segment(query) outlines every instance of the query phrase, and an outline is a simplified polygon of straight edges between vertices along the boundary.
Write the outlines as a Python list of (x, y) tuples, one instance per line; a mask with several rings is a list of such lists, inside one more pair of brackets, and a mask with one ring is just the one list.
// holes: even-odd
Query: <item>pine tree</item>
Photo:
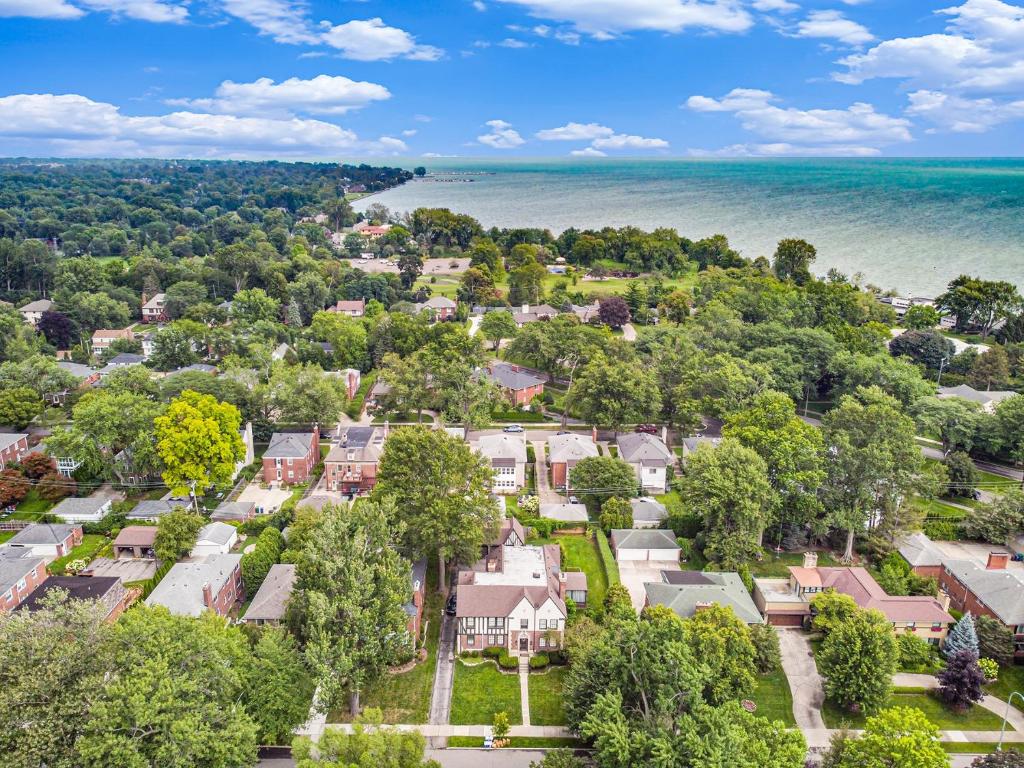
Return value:
[(302, 322), (300, 310), (298, 303), (293, 299), (287, 306), (287, 311), (286, 322), (289, 327), (296, 328), (302, 328)]
[(965, 710), (984, 697), (983, 686), (985, 682), (985, 676), (978, 664), (977, 654), (964, 649), (949, 657), (947, 667), (937, 675), (943, 700), (954, 709)]
[(973, 619), (970, 613), (966, 613), (950, 631), (946, 639), (943, 651), (947, 659), (951, 659), (958, 653), (962, 651), (970, 651), (977, 659), (979, 651), (978, 639)]

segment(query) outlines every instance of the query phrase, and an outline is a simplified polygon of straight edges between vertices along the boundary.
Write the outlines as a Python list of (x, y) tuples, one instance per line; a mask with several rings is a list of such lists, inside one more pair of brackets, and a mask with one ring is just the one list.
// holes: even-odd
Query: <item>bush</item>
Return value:
[(934, 648), (926, 641), (910, 633), (898, 635), (899, 657), (900, 669), (905, 672), (926, 672), (935, 667), (937, 660), (937, 654)]
[(568, 663), (568, 659), (564, 651), (560, 650), (550, 651), (548, 655), (550, 665), (562, 666)]
[(943, 540), (954, 541), (961, 539), (961, 532), (959, 527), (956, 523), (941, 521), (930, 521), (924, 523), (923, 530), (926, 535), (933, 540)]
[(117, 505), (114, 505), (112, 511), (99, 521), (86, 523), (83, 524), (83, 533), (109, 536), (113, 535), (126, 525), (126, 511), (118, 509)]
[(767, 624), (750, 625), (750, 638), (755, 650), (755, 664), (760, 675), (775, 672), (781, 665), (781, 656), (778, 636), (776, 630)]
[(499, 646), (492, 646), (486, 648), (482, 650), (482, 655), (487, 658), (499, 658), (502, 654), (506, 653), (505, 649)]
[(603, 567), (605, 571), (609, 586), (620, 583), (619, 574), (616, 561), (611, 551), (608, 539), (602, 530), (596, 530), (595, 535)]
[(499, 656), (498, 661), (499, 666), (504, 669), (516, 669), (519, 664), (518, 658), (510, 656), (507, 651), (503, 651), (501, 655)]
[(475, 650), (464, 650), (459, 654), (461, 658), (479, 658), (482, 652)]
[(994, 681), (998, 679), (999, 670), (999, 666), (994, 660), (987, 658), (980, 658), (978, 661), (978, 665), (985, 677), (986, 681)]
[(265, 579), (271, 567), (278, 563), (284, 547), (283, 535), (275, 527), (267, 527), (260, 534), (253, 550), (243, 555), (241, 559), (241, 568), (243, 581), (247, 595), (255, 595)]
[(529, 659), (529, 665), (530, 669), (542, 669), (547, 667), (550, 662), (548, 655), (543, 653), (538, 653)]
[(680, 559), (685, 562), (689, 560), (693, 555), (694, 551), (694, 543), (692, 539), (682, 537), (678, 537), (676, 541), (680, 548)]
[(538, 496), (534, 495), (523, 495), (516, 499), (521, 512), (525, 515), (532, 517), (536, 517), (539, 511), (540, 502)]

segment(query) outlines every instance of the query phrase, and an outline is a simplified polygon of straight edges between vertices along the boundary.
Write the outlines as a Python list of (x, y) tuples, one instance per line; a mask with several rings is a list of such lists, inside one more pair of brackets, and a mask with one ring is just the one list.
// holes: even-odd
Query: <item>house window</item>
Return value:
[(540, 619), (539, 622), (539, 630), (543, 630), (547, 629), (547, 620), (545, 619)]
[(521, 619), (520, 622), (520, 628), (523, 629), (527, 629), (528, 627), (528, 619)]
[(657, 469), (652, 467), (648, 469), (648, 473), (651, 475), (655, 475), (657, 471)]
[(468, 646), (473, 646), (475, 642), (475, 637), (476, 636), (471, 635), (467, 636), (466, 641)]
[(914, 622), (907, 622), (906, 627), (906, 629), (910, 632), (915, 632), (916, 630), (916, 623)]
[(546, 648), (547, 646), (547, 642), (545, 638), (544, 637), (540, 637), (538, 643), (540, 648)]
[(496, 645), (496, 636), (494, 635), (488, 635), (487, 638), (487, 645), (492, 646)]

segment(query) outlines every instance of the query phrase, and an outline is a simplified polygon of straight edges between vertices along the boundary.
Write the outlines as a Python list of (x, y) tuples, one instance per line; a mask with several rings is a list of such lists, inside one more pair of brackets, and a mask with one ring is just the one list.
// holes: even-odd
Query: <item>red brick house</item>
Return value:
[(27, 551), (20, 551), (7, 548), (0, 548), (0, 612), (14, 610), (41, 584), (47, 579), (46, 562), (43, 558), (33, 555)]
[(28, 452), (28, 435), (23, 433), (0, 433), (0, 470), (6, 469), (10, 465), (19, 461), (23, 455)]
[(262, 458), (264, 482), (271, 483), (297, 484), (306, 481), (320, 459), (319, 438), (319, 430), (306, 433), (273, 433), (267, 449)]
[(348, 494), (361, 494), (368, 493), (375, 487), (378, 465), (387, 435), (386, 429), (379, 427), (349, 427), (341, 436), (338, 445), (332, 447), (324, 461), (324, 476), (328, 490)]
[(544, 380), (517, 365), (495, 361), (489, 365), (487, 375), (505, 394), (513, 405), (517, 407), (529, 405), (535, 397), (544, 394)]
[(153, 606), (162, 605), (175, 615), (199, 616), (208, 610), (222, 616), (227, 616), (238, 602), (244, 601), (244, 592), (240, 566), (241, 554), (218, 554), (207, 556), (201, 561), (177, 563), (171, 568), (146, 600), (146, 605)]
[(79, 600), (98, 600), (106, 609), (105, 621), (114, 622), (127, 608), (132, 597), (119, 577), (87, 576), (52, 576), (34, 590), (19, 607), (19, 610), (35, 611), (40, 609), (42, 600), (51, 590), (58, 589), (66, 591), (70, 599)]
[(456, 313), (458, 305), (455, 300), (442, 296), (434, 296), (423, 302), (416, 305), (418, 311), (431, 311), (435, 321), (445, 321), (453, 319)]
[(589, 457), (595, 457), (599, 455), (597, 445), (590, 436), (573, 433), (549, 436), (547, 445), (548, 463), (551, 470), (553, 488), (567, 488), (569, 474), (579, 461)]

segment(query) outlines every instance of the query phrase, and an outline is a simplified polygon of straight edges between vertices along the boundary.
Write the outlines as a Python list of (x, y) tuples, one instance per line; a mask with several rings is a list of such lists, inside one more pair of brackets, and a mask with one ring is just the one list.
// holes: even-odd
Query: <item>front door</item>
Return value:
[(519, 652), (528, 652), (529, 648), (528, 649), (529, 642), (528, 638), (524, 636), (519, 638)]

